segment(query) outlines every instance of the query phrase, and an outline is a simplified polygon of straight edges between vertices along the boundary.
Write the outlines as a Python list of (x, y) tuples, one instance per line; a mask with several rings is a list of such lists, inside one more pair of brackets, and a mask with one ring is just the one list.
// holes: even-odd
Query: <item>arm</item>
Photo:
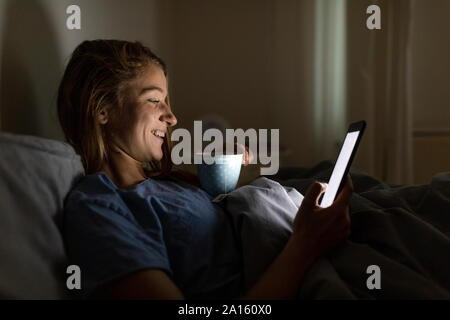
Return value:
[(94, 294), (93, 298), (121, 299), (142, 300), (146, 299), (161, 300), (177, 300), (184, 299), (183, 294), (164, 271), (157, 269), (147, 269), (145, 270), (139, 271), (106, 285), (100, 289)]
[[(314, 260), (314, 255), (306, 248), (298, 248), (296, 239), (291, 237), (284, 249), (256, 285), (249, 290), (243, 298), (255, 300), (262, 299), (288, 299), (294, 296), (304, 274), (307, 270)], [(152, 269), (148, 269), (126, 276), (126, 277), (105, 286), (92, 297), (95, 298), (143, 300), (145, 299), (164, 300), (177, 300), (184, 299), (182, 292), (162, 270)]]

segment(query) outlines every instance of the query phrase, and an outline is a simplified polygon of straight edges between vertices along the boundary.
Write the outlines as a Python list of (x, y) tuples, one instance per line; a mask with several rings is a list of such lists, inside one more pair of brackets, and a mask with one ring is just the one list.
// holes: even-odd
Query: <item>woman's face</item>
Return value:
[(137, 161), (142, 161), (161, 160), (163, 155), (162, 148), (163, 140), (167, 133), (168, 127), (176, 125), (177, 121), (169, 106), (165, 102), (167, 95), (167, 81), (162, 68), (152, 63), (147, 66), (142, 74), (138, 78), (131, 82), (125, 91), (123, 105), (118, 113), (111, 118), (109, 129), (112, 134), (112, 143)]

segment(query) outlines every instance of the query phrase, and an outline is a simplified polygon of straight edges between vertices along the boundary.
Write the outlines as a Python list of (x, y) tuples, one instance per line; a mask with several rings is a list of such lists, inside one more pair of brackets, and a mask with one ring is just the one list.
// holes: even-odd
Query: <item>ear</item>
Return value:
[(108, 113), (105, 108), (101, 109), (98, 115), (98, 120), (101, 125), (103, 125), (107, 123), (108, 121)]

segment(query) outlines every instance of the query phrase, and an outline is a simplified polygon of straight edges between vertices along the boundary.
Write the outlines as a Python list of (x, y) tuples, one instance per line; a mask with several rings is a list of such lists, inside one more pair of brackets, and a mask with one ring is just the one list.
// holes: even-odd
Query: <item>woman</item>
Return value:
[(317, 206), (317, 199), (324, 190), (324, 185), (315, 182), (306, 195), (294, 221), (293, 232), (286, 245), (261, 278), (250, 290), (244, 292), (244, 286), (241, 253), (235, 239), (231, 220), (220, 206), (212, 203), (209, 195), (198, 187), (191, 177), (172, 171), (170, 159), (170, 129), (178, 122), (169, 105), (167, 70), (162, 60), (141, 44), (114, 40), (84, 41), (77, 47), (69, 62), (59, 88), (58, 99), (58, 112), (61, 125), (68, 141), (81, 156), (87, 175), (70, 193), (65, 204), (64, 236), (70, 262), (80, 266), (82, 274), (82, 291), (85, 297), (148, 299), (213, 298), (283, 299), (295, 297), (303, 276), (316, 258), (348, 237), (350, 230), (348, 206), (352, 191), (350, 179), (334, 204), (325, 210)]

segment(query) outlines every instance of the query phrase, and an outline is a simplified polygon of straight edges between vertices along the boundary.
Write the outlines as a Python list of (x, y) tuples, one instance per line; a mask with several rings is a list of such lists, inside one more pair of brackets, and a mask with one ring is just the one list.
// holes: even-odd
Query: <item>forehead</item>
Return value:
[(142, 72), (131, 84), (132, 90), (137, 94), (141, 94), (142, 90), (146, 88), (157, 87), (162, 89), (165, 94), (167, 91), (167, 80), (161, 67), (152, 63), (146, 66)]

